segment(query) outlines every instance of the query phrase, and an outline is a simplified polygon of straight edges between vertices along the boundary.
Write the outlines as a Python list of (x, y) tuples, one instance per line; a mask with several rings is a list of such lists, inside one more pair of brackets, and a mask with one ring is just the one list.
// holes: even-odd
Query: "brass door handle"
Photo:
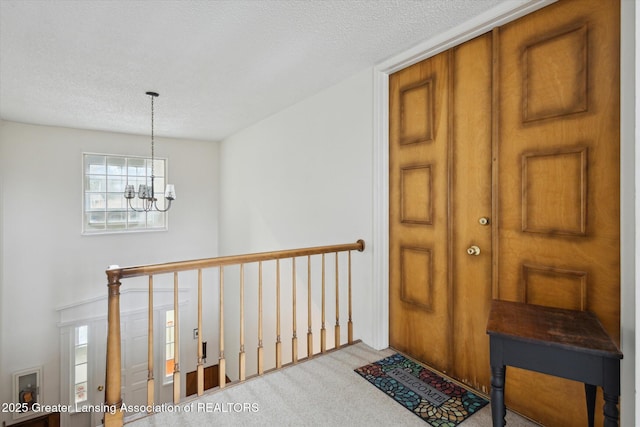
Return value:
[(480, 254), (480, 249), (478, 246), (474, 245), (467, 249), (467, 254), (470, 255), (475, 256), (479, 256)]
[(105, 388), (101, 385), (97, 387), (98, 392), (99, 391), (103, 391), (104, 389)]

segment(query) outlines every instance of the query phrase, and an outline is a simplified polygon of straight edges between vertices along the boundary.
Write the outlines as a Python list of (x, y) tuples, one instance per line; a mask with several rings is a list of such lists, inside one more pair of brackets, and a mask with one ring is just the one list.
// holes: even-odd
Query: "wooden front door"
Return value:
[[(594, 311), (619, 343), (619, 18), (619, 1), (563, 0), (390, 76), (390, 345), (486, 393), (490, 386), (486, 324), (491, 298)], [(507, 405), (547, 425), (583, 425), (586, 412), (582, 385), (509, 368), (506, 389)]]

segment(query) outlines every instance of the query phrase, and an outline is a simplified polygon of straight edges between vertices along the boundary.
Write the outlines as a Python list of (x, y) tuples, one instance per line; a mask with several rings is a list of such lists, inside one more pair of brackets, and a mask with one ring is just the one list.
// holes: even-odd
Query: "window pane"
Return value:
[(104, 175), (106, 173), (105, 162), (105, 156), (97, 155), (85, 155), (85, 173), (90, 174), (100, 174)]
[(145, 176), (146, 169), (145, 168), (145, 159), (141, 158), (128, 158), (128, 174), (131, 178), (131, 176)]
[(143, 212), (137, 212), (130, 210), (128, 213), (128, 228), (142, 228), (146, 227), (146, 214)]
[(98, 192), (102, 192), (106, 191), (106, 179), (104, 175), (88, 175), (85, 181), (85, 191)]
[[(152, 228), (160, 228), (164, 227), (165, 223), (164, 220), (165, 218), (163, 212), (152, 211), (147, 214), (147, 227)], [(159, 208), (161, 205), (159, 202), (158, 204)]]
[(166, 359), (168, 360), (170, 359), (174, 359), (174, 344), (172, 343), (168, 343), (170, 344), (166, 344)]
[(87, 363), (87, 345), (80, 345), (82, 346), (77, 346), (75, 350), (75, 364), (78, 364)]
[(85, 381), (84, 383), (76, 384), (74, 388), (75, 399), (75, 403), (79, 403), (87, 400), (87, 384)]
[(105, 218), (106, 220), (105, 212), (93, 212), (85, 214), (85, 227), (91, 230), (102, 230), (106, 227)]
[(171, 359), (166, 360), (165, 365), (165, 376), (168, 377), (172, 376), (172, 375), (174, 371), (175, 362), (173, 358)]
[(122, 194), (124, 192), (124, 188), (126, 183), (126, 176), (109, 176), (107, 180), (107, 192), (117, 192)]
[(75, 328), (75, 343), (76, 345), (80, 345), (87, 344), (88, 340), (88, 327), (87, 325), (83, 325)]
[(88, 381), (87, 380), (87, 365), (88, 364), (84, 363), (75, 366), (75, 382), (76, 384), (80, 383)]
[(107, 175), (126, 175), (126, 158), (122, 157), (107, 157)]
[(165, 181), (163, 177), (157, 177), (154, 181), (156, 197), (159, 199), (164, 199), (165, 185)]
[(112, 210), (122, 210), (126, 211), (127, 205), (127, 199), (125, 199), (122, 193), (107, 193), (107, 210), (111, 211)]
[(107, 227), (110, 229), (118, 229), (126, 227), (126, 211), (116, 211), (114, 212), (107, 212)]
[(156, 159), (154, 161), (154, 173), (156, 177), (161, 177), (165, 175), (164, 170), (165, 161)]
[(103, 210), (106, 208), (105, 193), (86, 193), (85, 200), (86, 205), (85, 208), (86, 211)]

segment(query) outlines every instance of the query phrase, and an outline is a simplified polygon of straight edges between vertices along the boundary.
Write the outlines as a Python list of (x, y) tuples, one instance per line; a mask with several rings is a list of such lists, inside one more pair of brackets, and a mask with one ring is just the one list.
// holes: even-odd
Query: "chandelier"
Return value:
[(141, 184), (138, 189), (137, 196), (142, 202), (142, 209), (137, 209), (133, 207), (132, 202), (136, 195), (134, 185), (126, 184), (124, 192), (124, 196), (128, 201), (129, 207), (136, 212), (148, 212), (153, 210), (161, 212), (165, 212), (169, 210), (172, 202), (176, 197), (174, 185), (168, 183), (165, 189), (164, 198), (168, 201), (165, 209), (158, 208), (157, 203), (157, 198), (155, 197), (154, 178), (154, 105), (154, 99), (160, 95), (155, 92), (145, 92), (151, 99), (151, 185)]

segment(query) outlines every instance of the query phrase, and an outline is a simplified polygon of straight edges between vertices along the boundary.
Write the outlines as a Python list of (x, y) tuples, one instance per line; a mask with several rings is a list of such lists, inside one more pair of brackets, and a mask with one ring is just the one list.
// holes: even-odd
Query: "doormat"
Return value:
[(354, 369), (357, 373), (419, 417), (434, 427), (452, 427), (457, 425), (487, 404), (487, 400), (444, 378), (434, 372), (399, 354), (395, 354), (379, 361)]

